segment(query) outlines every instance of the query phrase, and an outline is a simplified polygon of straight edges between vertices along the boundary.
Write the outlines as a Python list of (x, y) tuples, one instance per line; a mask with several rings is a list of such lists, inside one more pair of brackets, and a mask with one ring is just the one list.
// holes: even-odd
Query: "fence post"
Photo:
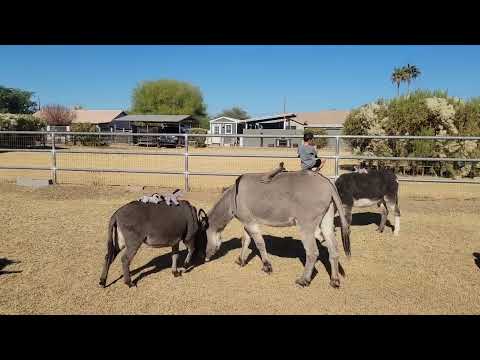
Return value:
[(54, 185), (57, 184), (57, 180), (56, 173), (57, 169), (56, 168), (56, 156), (55, 139), (55, 135), (52, 131), (52, 150), (51, 154), (52, 156), (52, 181)]
[(335, 181), (338, 177), (339, 173), (339, 162), (340, 144), (340, 140), (339, 136), (337, 136), (335, 137), (336, 141), (335, 158)]
[(184, 136), (185, 140), (183, 141), (185, 141), (184, 148), (185, 146), (185, 151), (184, 156), (185, 154), (184, 161), (184, 183), (185, 191), (189, 192), (189, 163), (188, 144), (188, 134), (185, 134)]

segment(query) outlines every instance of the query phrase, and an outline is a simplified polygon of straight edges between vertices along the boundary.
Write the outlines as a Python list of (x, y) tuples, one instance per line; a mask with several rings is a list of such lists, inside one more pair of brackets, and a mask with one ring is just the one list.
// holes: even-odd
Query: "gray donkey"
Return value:
[(260, 224), (277, 227), (298, 226), (301, 234), (301, 238), (306, 254), (306, 262), (303, 275), (295, 282), (302, 286), (308, 286), (311, 281), (311, 275), (319, 254), (315, 238), (320, 240), (324, 239), (329, 252), (329, 258), (332, 269), (330, 285), (334, 287), (340, 287), (338, 259), (338, 247), (336, 241), (334, 229), (334, 220), (335, 208), (339, 211), (341, 222), (342, 243), (346, 254), (350, 257), (350, 250), (349, 227), (340, 198), (334, 184), (323, 175), (309, 171), (279, 172), (265, 184), (265, 174), (244, 174), (237, 179), (234, 185), (224, 191), (220, 199), (208, 214), (207, 244), (205, 261), (209, 260), (221, 246), (220, 233), (235, 216), (244, 226), (241, 254), (237, 262), (241, 266), (245, 265), (248, 246), (252, 237), (260, 253), (263, 264), (262, 270), (268, 273), (273, 271), (259, 227)]
[(208, 225), (206, 214), (201, 208), (197, 214), (196, 208), (187, 201), (180, 200), (178, 206), (170, 206), (163, 202), (157, 204), (138, 201), (133, 201), (119, 208), (111, 217), (108, 228), (107, 251), (102, 273), (99, 282), (100, 286), (105, 287), (109, 267), (122, 249), (127, 248), (121, 258), (125, 285), (132, 286), (130, 275), (129, 265), (138, 250), (143, 243), (149, 246), (158, 248), (163, 247), (172, 247), (172, 272), (175, 277), (179, 276), (183, 273), (177, 269), (177, 262), (179, 250), (179, 242), (183, 241), (189, 252), (184, 263), (184, 270), (191, 268), (191, 261), (195, 251), (199, 249), (201, 241), (206, 242), (206, 236), (205, 231)]

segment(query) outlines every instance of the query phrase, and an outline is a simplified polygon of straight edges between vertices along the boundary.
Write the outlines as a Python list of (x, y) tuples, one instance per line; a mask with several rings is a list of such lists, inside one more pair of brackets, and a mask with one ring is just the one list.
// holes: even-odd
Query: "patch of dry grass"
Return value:
[[(330, 287), (325, 266), (320, 260), (316, 266), (318, 272), (309, 288), (302, 289), (295, 286), (294, 281), (304, 268), (299, 258), (304, 254), (296, 228), (264, 228), (268, 250), (271, 254), (274, 272), (270, 277), (262, 272), (260, 259), (256, 255), (245, 268), (240, 268), (233, 262), (239, 253), (241, 229), (236, 219), (224, 230), (223, 256), (209, 263), (202, 265), (180, 278), (173, 278), (169, 268), (171, 261), (168, 249), (154, 249), (142, 247), (133, 261), (131, 268), (135, 273), (132, 279), (140, 278), (137, 288), (128, 289), (120, 280), (104, 290), (97, 286), (105, 253), (106, 228), (109, 217), (115, 209), (140, 195), (162, 189), (150, 188), (143, 191), (127, 191), (125, 187), (83, 186), (59, 186), (35, 190), (17, 187), (12, 184), (0, 184), (0, 257), (22, 262), (8, 265), (4, 270), (22, 272), (0, 275), (0, 313), (7, 314), (480, 314), (480, 271), (471, 253), (480, 251), (480, 238), (478, 228), (478, 215), (480, 211), (480, 187), (475, 185), (401, 184), (400, 196), (402, 223), (400, 236), (396, 239), (388, 228), (384, 234), (375, 233), (375, 214), (355, 215), (354, 220), (359, 224), (352, 227), (352, 258), (347, 261), (342, 251), (340, 261), (347, 275), (338, 291)], [(219, 194), (210, 192), (191, 192), (185, 197), (198, 207), (211, 208)], [(118, 257), (110, 270), (108, 284), (122, 276)], [(376, 213), (376, 208), (361, 210)]]

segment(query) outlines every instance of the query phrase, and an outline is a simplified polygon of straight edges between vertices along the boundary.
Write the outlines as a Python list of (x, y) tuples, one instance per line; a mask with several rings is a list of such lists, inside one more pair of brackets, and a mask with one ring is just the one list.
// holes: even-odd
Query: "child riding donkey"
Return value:
[(318, 172), (324, 165), (321, 160), (317, 155), (317, 151), (314, 142), (314, 138), (312, 133), (304, 133), (304, 142), (298, 148), (298, 157), (300, 158), (302, 170), (308, 170)]
[[(312, 133), (304, 133), (304, 139), (303, 143), (298, 148), (298, 157), (300, 158), (302, 170), (312, 171), (317, 173), (323, 168), (324, 164), (321, 160), (317, 155), (317, 151), (314, 142), (313, 143), (314, 138)], [(269, 183), (277, 174), (286, 170), (283, 165), (285, 163), (281, 162), (279, 167), (268, 173), (262, 177), (261, 182), (265, 183)]]

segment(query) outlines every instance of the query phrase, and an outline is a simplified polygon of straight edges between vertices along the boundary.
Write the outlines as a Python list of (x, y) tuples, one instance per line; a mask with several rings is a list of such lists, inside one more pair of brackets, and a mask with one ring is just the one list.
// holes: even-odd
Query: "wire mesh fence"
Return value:
[[(281, 137), (280, 141), (264, 141), (270, 146), (239, 146), (246, 141), (223, 141), (223, 146), (206, 144), (207, 137), (240, 138), (272, 138), (267, 135), (243, 135), (110, 133), (34, 132), (2, 131), (0, 135), (0, 181), (14, 181), (18, 175), (44, 179), (48, 178), (59, 184), (114, 185), (134, 185), (168, 187), (182, 187), (186, 189), (217, 189), (232, 184), (236, 176), (245, 173), (270, 171), (282, 160), (288, 171), (300, 170), (296, 145), (301, 135)], [(326, 145), (318, 150), (318, 155), (325, 163), (321, 173), (332, 178), (353, 170), (361, 164), (370, 168), (389, 168), (396, 173), (401, 181), (426, 182), (480, 183), (479, 137), (444, 137), (316, 135), (316, 138), (328, 138)], [(284, 138), (298, 140), (283, 142)]]

